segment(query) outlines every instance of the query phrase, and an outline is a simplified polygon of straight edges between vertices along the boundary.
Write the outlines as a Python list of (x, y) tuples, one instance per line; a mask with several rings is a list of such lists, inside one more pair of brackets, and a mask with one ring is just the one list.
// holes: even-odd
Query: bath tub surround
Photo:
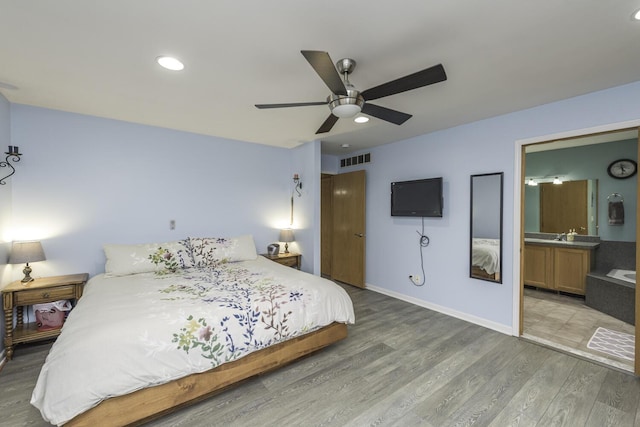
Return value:
[(625, 279), (621, 279), (609, 276), (609, 274), (615, 271), (614, 275), (618, 275), (622, 272), (622, 276), (627, 275), (632, 275), (635, 279), (635, 271), (629, 270), (614, 269), (606, 274), (594, 272), (587, 275), (585, 298), (585, 304), (590, 307), (630, 324), (635, 325), (635, 280), (631, 281), (631, 277), (625, 277)]

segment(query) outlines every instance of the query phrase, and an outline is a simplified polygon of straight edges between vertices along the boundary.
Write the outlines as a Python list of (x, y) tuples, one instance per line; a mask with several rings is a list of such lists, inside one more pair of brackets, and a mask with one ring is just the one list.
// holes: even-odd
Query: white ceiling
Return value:
[[(156, 0), (112, 0), (106, 1), (58, 0), (0, 1), (0, 92), (12, 103), (26, 104), (277, 146), (292, 147), (320, 138), (323, 152), (337, 154), (355, 151), (478, 120), (640, 80), (640, 22), (633, 22), (630, 15), (640, 7), (640, 0), (487, 0), (479, 1), (425, 0), (386, 1), (344, 0), (240, 0), (236, 1)], [(374, 101), (379, 105), (414, 115), (401, 127), (373, 118), (367, 124), (356, 124), (350, 119), (341, 119), (330, 133), (318, 136), (314, 133), (330, 113), (327, 106), (258, 110), (253, 104), (323, 101), (330, 92), (302, 55), (299, 50), (324, 50), (335, 61), (348, 56), (359, 63), (349, 79), (360, 91), (442, 62), (449, 80), (433, 85)], [(183, 72), (170, 72), (159, 67), (154, 60), (158, 55), (174, 55), (187, 66)], [(347, 151), (339, 147), (345, 142), (352, 146)]]

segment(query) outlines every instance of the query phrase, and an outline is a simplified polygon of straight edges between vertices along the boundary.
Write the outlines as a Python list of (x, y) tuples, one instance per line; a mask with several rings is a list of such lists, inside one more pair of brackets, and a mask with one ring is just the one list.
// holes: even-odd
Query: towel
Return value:
[(609, 225), (624, 225), (624, 206), (622, 201), (616, 201), (614, 202), (609, 202), (608, 207)]

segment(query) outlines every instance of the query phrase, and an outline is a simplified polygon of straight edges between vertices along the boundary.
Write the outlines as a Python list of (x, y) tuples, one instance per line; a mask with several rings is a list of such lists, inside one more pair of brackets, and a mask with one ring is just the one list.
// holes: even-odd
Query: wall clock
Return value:
[(607, 171), (610, 176), (617, 179), (625, 179), (631, 177), (635, 175), (637, 171), (637, 165), (636, 161), (629, 159), (620, 159), (611, 163), (608, 167)]

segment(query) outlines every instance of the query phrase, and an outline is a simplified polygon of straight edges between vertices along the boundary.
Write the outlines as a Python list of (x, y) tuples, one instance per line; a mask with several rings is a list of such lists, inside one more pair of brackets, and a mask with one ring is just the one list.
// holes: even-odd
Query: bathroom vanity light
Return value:
[(566, 177), (562, 176), (555, 176), (551, 176), (533, 177), (525, 177), (524, 183), (528, 186), (537, 186), (540, 184), (552, 183), (557, 185), (562, 184)]

